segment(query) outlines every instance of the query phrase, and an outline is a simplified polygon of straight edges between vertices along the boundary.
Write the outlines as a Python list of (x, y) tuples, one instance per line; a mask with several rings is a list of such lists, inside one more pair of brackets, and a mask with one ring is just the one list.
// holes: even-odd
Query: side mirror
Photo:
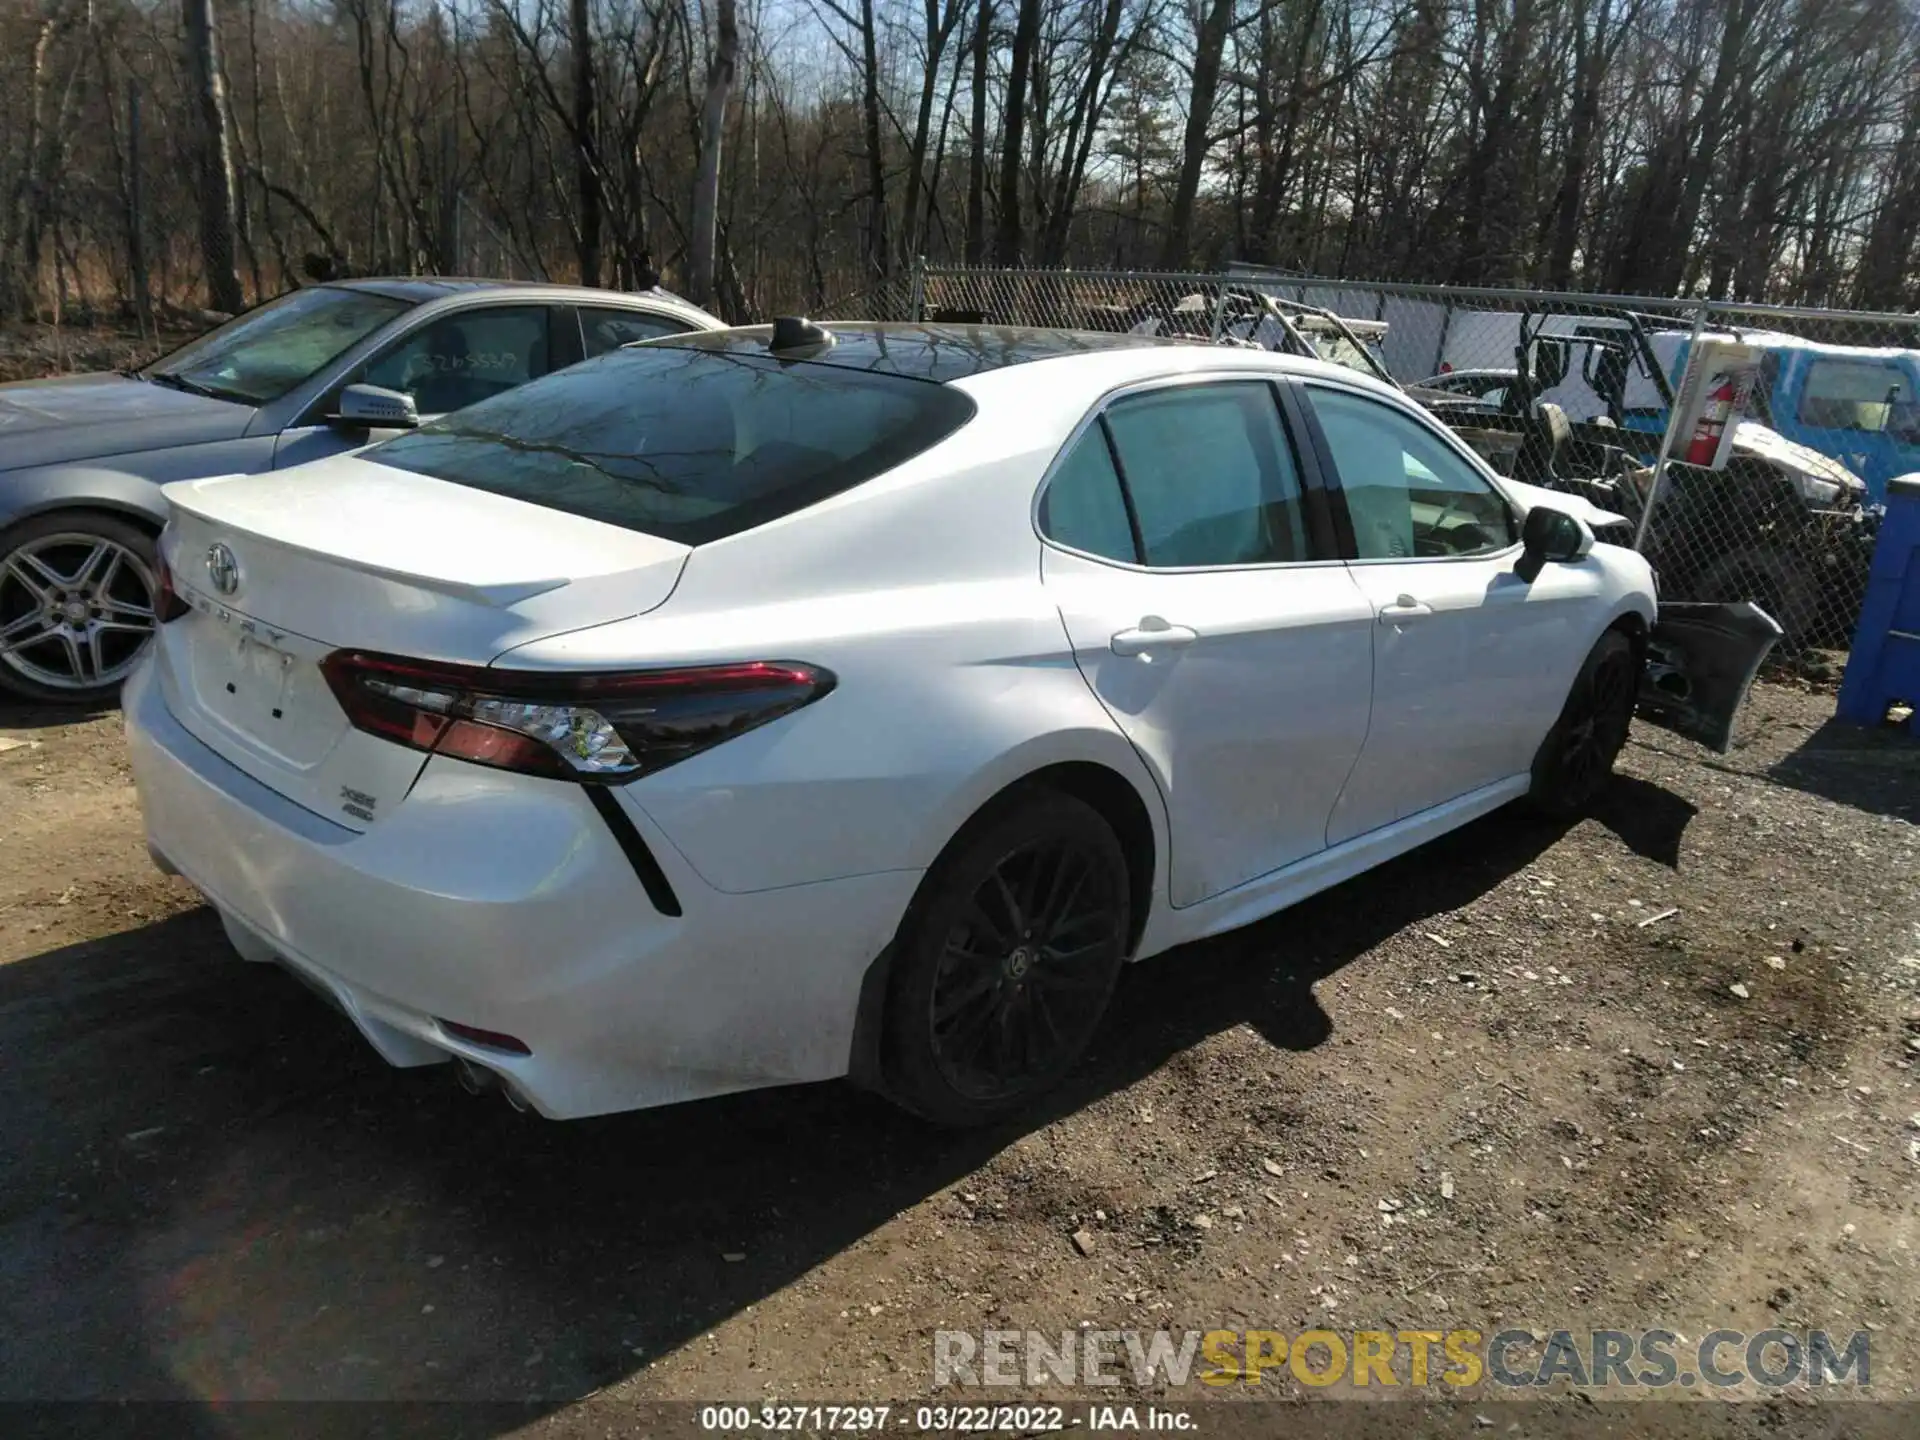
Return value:
[(416, 404), (412, 396), (407, 393), (367, 384), (351, 384), (340, 392), (337, 411), (328, 421), (341, 429), (409, 429), (417, 427), (420, 422)]
[(1594, 542), (1591, 530), (1585, 522), (1567, 512), (1542, 506), (1534, 506), (1525, 516), (1522, 536), (1523, 552), (1513, 571), (1522, 581), (1531, 584), (1549, 561), (1562, 562), (1576, 561), (1589, 553)]

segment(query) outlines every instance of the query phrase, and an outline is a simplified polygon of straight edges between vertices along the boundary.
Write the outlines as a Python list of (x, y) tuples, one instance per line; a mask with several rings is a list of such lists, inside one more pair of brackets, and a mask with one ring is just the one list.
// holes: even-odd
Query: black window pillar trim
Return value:
[(545, 373), (549, 374), (580, 362), (585, 357), (583, 324), (577, 306), (571, 303), (558, 303), (550, 306), (549, 323), (548, 364)]
[(1358, 559), (1357, 544), (1345, 498), (1327, 439), (1311, 404), (1302, 387), (1291, 380), (1276, 383), (1283, 411), (1296, 438), (1296, 449), (1309, 499), (1308, 510), (1316, 525), (1326, 527), (1315, 536), (1326, 544), (1328, 558), (1349, 561)]
[(1119, 450), (1103, 409), (1094, 422), (1105, 445), (1123, 503), (1133, 544), (1135, 563), (1144, 567), (1149, 564), (1134, 499)]
[(630, 817), (607, 786), (590, 782), (581, 787), (609, 829), (654, 907), (661, 915), (679, 918), (683, 913), (683, 908), (666, 875)]

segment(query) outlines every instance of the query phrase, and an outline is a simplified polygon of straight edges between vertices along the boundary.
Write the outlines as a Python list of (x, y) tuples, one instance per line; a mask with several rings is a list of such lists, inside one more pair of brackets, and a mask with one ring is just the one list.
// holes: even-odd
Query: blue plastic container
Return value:
[[(1902, 703), (1920, 712), (1920, 473), (1894, 477), (1888, 484), (1885, 516), (1879, 530), (1866, 592), (1838, 702), (1838, 717), (1866, 725), (1884, 725), (1891, 706)], [(1907, 720), (1906, 733), (1920, 739), (1920, 713)]]

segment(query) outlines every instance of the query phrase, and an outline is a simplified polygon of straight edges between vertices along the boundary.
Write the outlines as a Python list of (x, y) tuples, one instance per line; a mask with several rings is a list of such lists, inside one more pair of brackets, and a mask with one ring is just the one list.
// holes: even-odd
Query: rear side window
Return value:
[(654, 312), (609, 308), (582, 307), (578, 312), (582, 330), (585, 356), (591, 358), (630, 343), (684, 333), (694, 328), (678, 318)]
[(1094, 556), (1162, 568), (1195, 568), (1286, 563), (1318, 559), (1308, 531), (1300, 473), (1270, 385), (1261, 381), (1180, 385), (1121, 398), (1110, 405), (1061, 458), (1043, 494), (1038, 522), (1045, 537)]
[(1096, 422), (1083, 433), (1055, 470), (1042, 499), (1039, 521), (1042, 534), (1064, 546), (1103, 558), (1132, 563), (1138, 556), (1121, 486), (1102, 422)]
[(647, 347), (616, 350), (461, 411), (363, 453), (381, 463), (694, 546), (738, 533), (854, 487), (929, 448), (964, 424), (975, 412), (970, 398), (943, 385), (843, 367), (723, 351)]

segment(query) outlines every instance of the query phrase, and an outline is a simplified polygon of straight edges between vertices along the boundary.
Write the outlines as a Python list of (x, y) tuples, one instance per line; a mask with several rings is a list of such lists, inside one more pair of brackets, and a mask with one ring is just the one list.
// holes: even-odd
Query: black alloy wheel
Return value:
[(1056, 840), (1019, 848), (1003, 858), (977, 888), (942, 949), (928, 1012), (936, 1057), (950, 1084), (970, 1099), (993, 1102), (1015, 1094), (1056, 1067), (1064, 1053), (1078, 1054), (1088, 1035), (1087, 1002), (1102, 997), (1110, 983), (1110, 957), (1125, 917), (1124, 904), (1100, 878), (1100, 858), (1085, 846)]
[(943, 1124), (980, 1124), (1013, 1110), (1058, 1081), (1086, 1049), (1103, 1013), (1129, 942), (1130, 906), (1127, 866), (1110, 826), (1090, 806), (1064, 794), (1037, 792), (963, 834), (930, 872), (902, 930), (888, 1008), (889, 1090), (907, 1108)]
[(1535, 762), (1532, 798), (1546, 812), (1567, 818), (1579, 813), (1595, 798), (1608, 780), (1627, 739), (1637, 696), (1638, 664), (1633, 644), (1620, 631), (1608, 631), (1596, 644), (1577, 675), (1560, 717)]

